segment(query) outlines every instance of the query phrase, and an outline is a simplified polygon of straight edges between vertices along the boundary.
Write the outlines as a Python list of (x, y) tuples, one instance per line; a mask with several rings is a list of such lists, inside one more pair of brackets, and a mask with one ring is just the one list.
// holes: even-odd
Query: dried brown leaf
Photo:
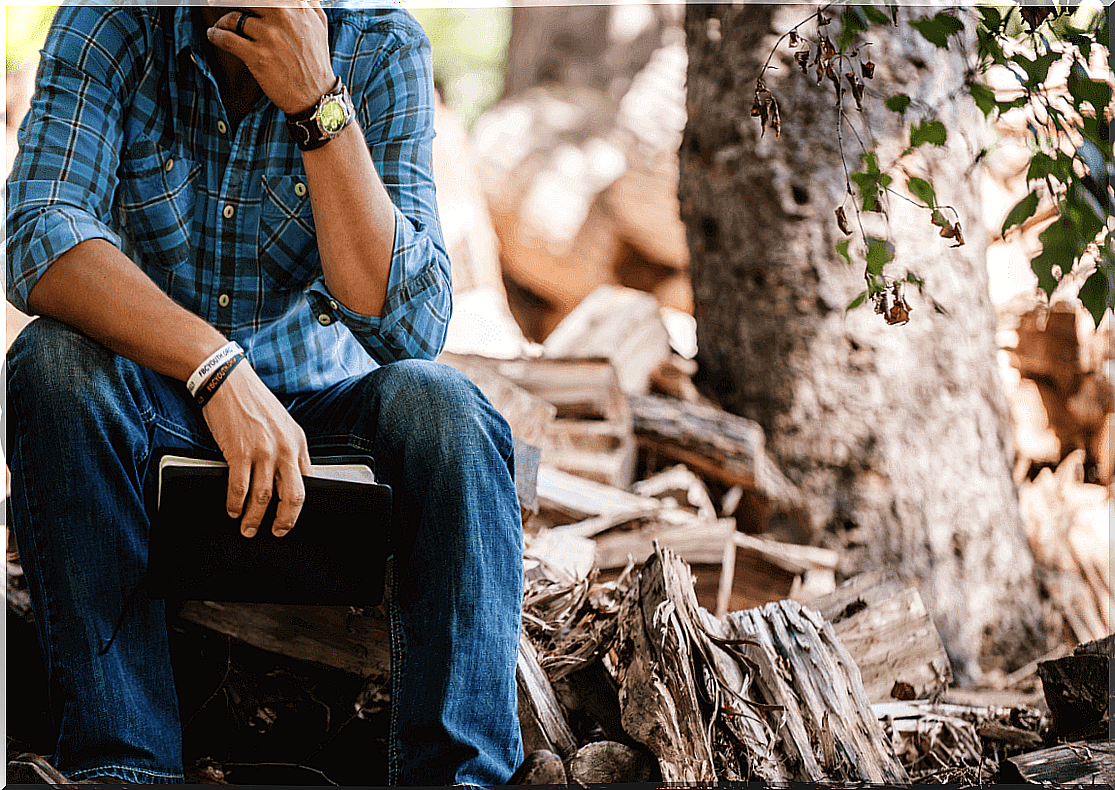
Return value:
[(790, 31), (788, 36), (789, 42), (789, 46), (792, 48), (797, 47), (801, 40), (796, 31)]
[(822, 27), (827, 25), (831, 22), (831, 18), (826, 16), (822, 13), (818, 12), (818, 27)]
[(838, 206), (835, 212), (838, 228), (846, 235), (851, 235), (852, 232), (848, 223), (843, 206)]
[(803, 49), (796, 52), (795, 51), (794, 58), (803, 73), (807, 75), (808, 73), (808, 64), (810, 53), (809, 49), (807, 46)]
[(864, 78), (869, 79), (873, 79), (875, 64), (869, 60), (868, 61), (861, 63), (861, 72)]

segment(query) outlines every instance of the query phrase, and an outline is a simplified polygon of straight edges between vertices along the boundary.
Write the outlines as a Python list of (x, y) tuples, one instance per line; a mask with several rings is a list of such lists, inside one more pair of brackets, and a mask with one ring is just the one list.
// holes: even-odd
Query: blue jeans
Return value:
[[(154, 476), (148, 462), (159, 449), (217, 451), (200, 412), (181, 383), (130, 362), (61, 323), (38, 318), (13, 343), (8, 360), (8, 458), (11, 470), (13, 524), (31, 594), (59, 737), (54, 757), (57, 769), (76, 779), (102, 775), (141, 784), (182, 782), (181, 728), (171, 667), (163, 601), (151, 600), (141, 588), (145, 573), (149, 523), (143, 501)], [(512, 475), (512, 439), (505, 421), (466, 378), (446, 366), (418, 360), (391, 364), (318, 393), (283, 399), (311, 446), (373, 455), (378, 479), (394, 487), (392, 524), (376, 527), (359, 551), (395, 553), (394, 585), (389, 601), (392, 666), (388, 781), (399, 785), (503, 784), (522, 759), (515, 681), (522, 589), (521, 528)], [(119, 629), (106, 654), (99, 654), (119, 623)]]

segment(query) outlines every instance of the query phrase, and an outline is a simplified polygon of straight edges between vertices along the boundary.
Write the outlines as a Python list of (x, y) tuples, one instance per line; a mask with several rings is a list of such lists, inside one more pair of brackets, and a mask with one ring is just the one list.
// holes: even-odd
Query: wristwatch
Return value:
[(286, 126), (291, 137), (302, 151), (314, 150), (321, 147), (334, 138), (354, 119), (355, 111), (348, 89), (338, 77), (332, 89), (321, 97), (317, 103), (306, 111), (286, 117)]

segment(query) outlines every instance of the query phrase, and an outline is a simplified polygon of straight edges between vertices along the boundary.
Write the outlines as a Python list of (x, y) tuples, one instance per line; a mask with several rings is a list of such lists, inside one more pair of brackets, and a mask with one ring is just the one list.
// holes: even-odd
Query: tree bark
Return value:
[[(700, 352), (698, 386), (727, 409), (762, 424), (771, 455), (808, 499), (811, 533), (792, 537), (851, 548), (845, 574), (886, 566), (917, 582), (945, 642), (959, 680), (971, 679), (981, 666), (1017, 667), (1045, 650), (1033, 572), (1010, 473), (1011, 454), (1005, 402), (995, 368), (995, 316), (989, 299), (979, 207), (978, 119), (962, 88), (964, 63), (955, 43), (950, 51), (935, 49), (909, 27), (910, 9), (901, 10), (898, 27), (873, 26), (867, 51), (878, 64), (861, 115), (847, 93), (840, 135), (832, 85), (801, 73), (784, 41), (763, 78), (781, 106), (781, 137), (749, 116), (757, 76), (780, 35), (812, 13), (810, 6), (687, 5), (688, 121), (682, 145), (679, 195), (688, 232)], [(928, 292), (949, 311), (941, 316), (916, 293), (905, 293), (914, 313), (906, 326), (889, 326), (868, 307), (845, 313), (845, 308), (864, 287), (859, 227), (850, 245), (855, 263), (849, 268), (834, 250), (841, 235), (832, 214), (845, 198), (845, 171), (859, 168), (859, 136), (880, 141), (880, 166), (897, 158), (908, 140), (898, 115), (883, 108), (884, 99), (899, 92), (913, 98), (905, 121), (941, 120), (950, 132), (946, 146), (902, 160), (891, 188), (904, 193), (906, 174), (932, 178), (940, 203), (954, 206), (969, 239), (960, 249), (939, 236), (927, 213), (894, 196), (886, 196), (888, 216), (863, 215), (866, 232), (893, 239), (897, 256), (886, 272), (897, 280), (909, 270), (924, 278)], [(798, 31), (814, 37), (815, 21)], [(968, 50), (974, 23), (965, 20)], [(846, 211), (856, 226), (849, 196)]]

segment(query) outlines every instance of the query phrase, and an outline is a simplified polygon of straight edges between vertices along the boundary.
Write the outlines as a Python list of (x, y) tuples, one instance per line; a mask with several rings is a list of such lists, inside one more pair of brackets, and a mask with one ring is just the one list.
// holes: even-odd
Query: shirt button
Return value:
[(223, 308), (228, 306), (230, 302), (230, 296), (226, 293), (221, 293), (218, 298), (218, 302), (219, 306)]
[(226, 204), (222, 212), (223, 217), (230, 220), (233, 216), (235, 211), (234, 206)]
[(173, 169), (174, 165), (174, 159), (168, 159), (164, 166), (165, 172), (169, 172)]
[(327, 313), (323, 313), (318, 316), (318, 321), (321, 325), (326, 326), (330, 325), (332, 323), (332, 319)]
[(228, 128), (226, 124), (223, 120), (218, 120), (217, 126), (219, 133), (224, 134), (226, 133)]
[(301, 197), (306, 195), (307, 191), (307, 187), (303, 183), (299, 182), (295, 184), (294, 190), (297, 196)]

